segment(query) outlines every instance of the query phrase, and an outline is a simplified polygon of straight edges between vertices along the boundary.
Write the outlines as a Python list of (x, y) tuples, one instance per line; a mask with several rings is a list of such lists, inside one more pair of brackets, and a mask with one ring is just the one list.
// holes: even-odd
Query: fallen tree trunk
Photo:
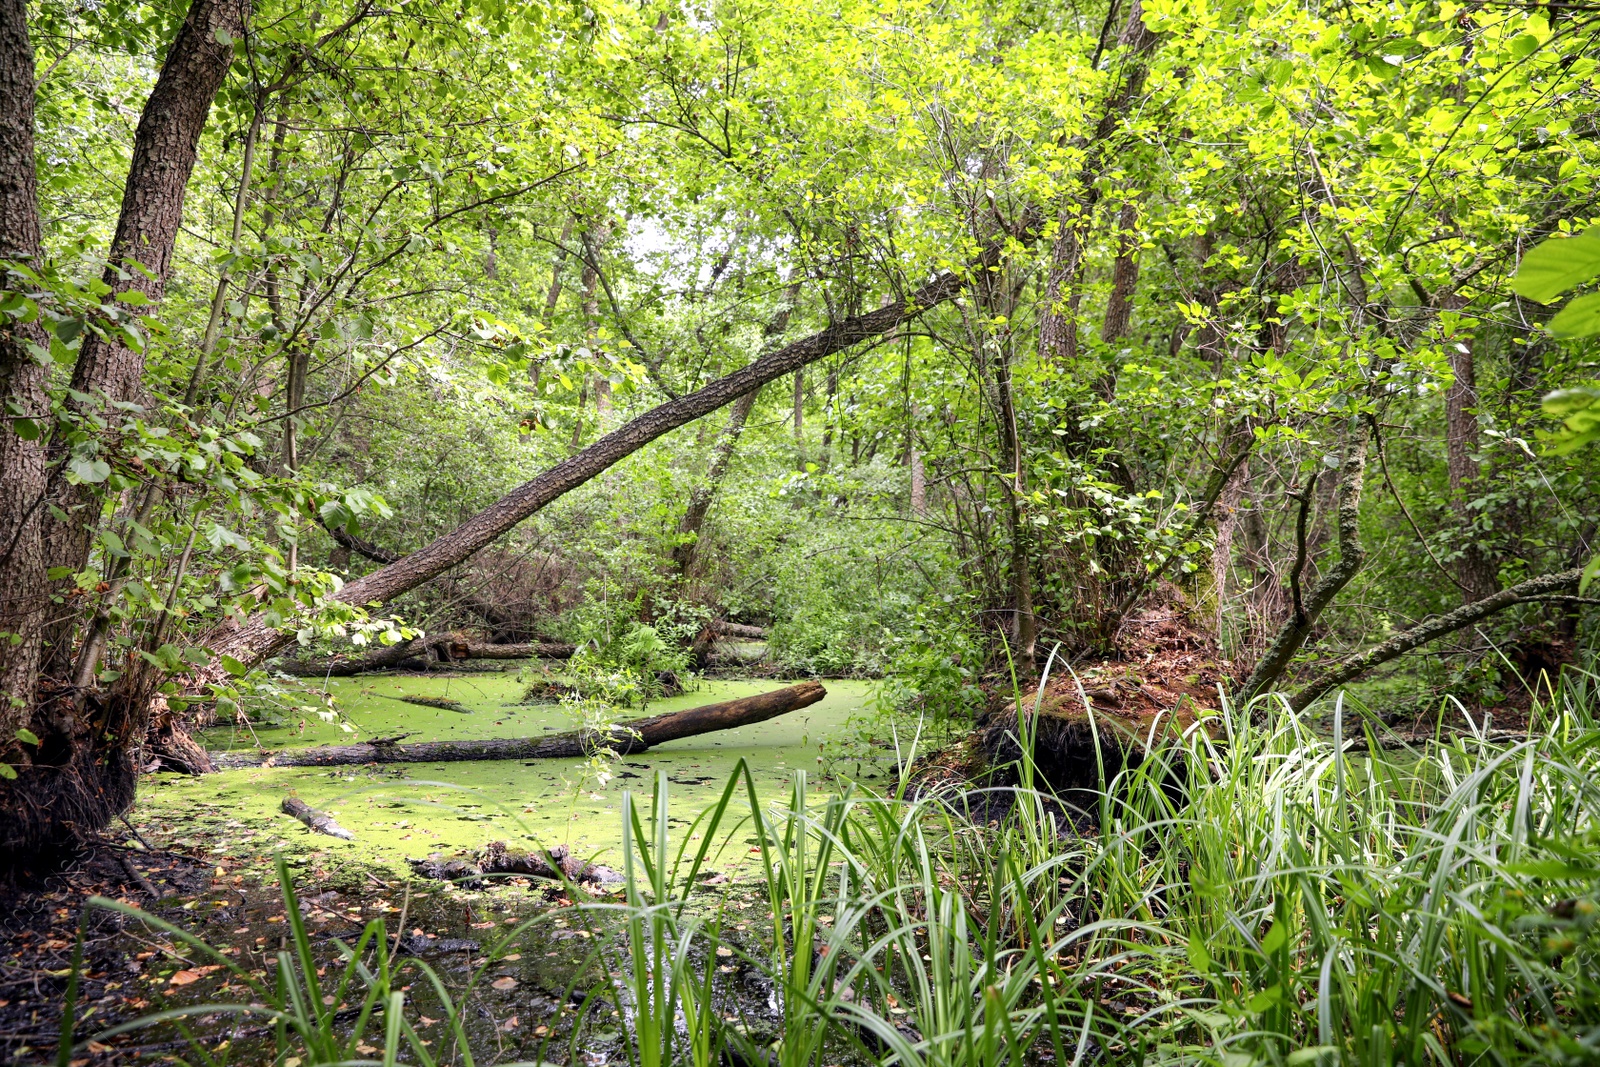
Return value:
[(331, 815), (313, 808), (297, 798), (290, 796), (282, 800), (281, 811), (295, 818), (312, 830), (326, 835), (346, 840), (354, 840), (354, 834), (340, 825)]
[(1374, 647), (1327, 669), (1289, 698), (1289, 706), (1297, 713), (1332, 689), (1437, 638), (1464, 628), (1494, 613), (1519, 603), (1540, 599), (1561, 589), (1579, 584), (1584, 568), (1574, 568), (1569, 570), (1541, 576), (1517, 584), (1402, 632)]
[(605, 747), (624, 755), (641, 752), (664, 742), (761, 722), (816, 703), (827, 694), (823, 685), (807, 682), (770, 692), (619, 724), (609, 733), (581, 730), (539, 738), (515, 738), (399, 744), (383, 741), (268, 753), (256, 751), (211, 753), (212, 765), (218, 769), (277, 766), (331, 766), (376, 763), (418, 763), (583, 757)]
[(516, 876), (584, 883), (614, 884), (623, 881), (623, 876), (613, 868), (586, 862), (561, 845), (557, 845), (546, 854), (540, 851), (513, 849), (503, 842), (494, 841), (473, 857), (448, 858), (435, 853), (424, 859), (408, 859), (414, 871), (424, 877), (457, 882), (467, 889), (483, 886), (485, 875)]
[[(592, 479), (656, 439), (806, 365), (879, 336), (930, 309), (955, 298), (966, 289), (972, 274), (985, 272), (1001, 260), (1009, 243), (1019, 238), (1032, 241), (1039, 213), (1030, 211), (1020, 223), (1019, 232), (998, 237), (959, 270), (944, 272), (908, 295), (872, 311), (846, 319), (764, 356), (692, 393), (663, 403), (639, 416), (521, 486), (423, 548), (345, 585), (336, 596), (343, 602), (360, 605), (385, 603), (467, 560), (551, 502)], [(200, 643), (219, 656), (228, 655), (251, 666), (293, 641), (293, 629), (282, 627), (277, 615), (261, 610), (240, 623), (229, 619), (202, 637)]]
[(765, 640), (769, 634), (765, 627), (735, 623), (718, 620), (712, 624), (719, 634), (753, 640)]
[(299, 677), (348, 677), (373, 671), (401, 669), (428, 669), (439, 664), (475, 659), (507, 660), (539, 657), (555, 659), (570, 658), (575, 646), (558, 643), (531, 643), (499, 645), (469, 641), (459, 635), (441, 634), (380, 648), (361, 656), (339, 656), (310, 660), (281, 660), (277, 666), (282, 672)]

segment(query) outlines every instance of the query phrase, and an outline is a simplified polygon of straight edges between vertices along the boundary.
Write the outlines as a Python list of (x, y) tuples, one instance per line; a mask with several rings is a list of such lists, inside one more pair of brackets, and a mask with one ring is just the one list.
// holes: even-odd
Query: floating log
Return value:
[(767, 628), (758, 626), (717, 620), (713, 625), (719, 634), (753, 640), (765, 640), (768, 635)]
[(282, 801), (281, 810), (297, 819), (313, 831), (346, 840), (354, 840), (354, 834), (340, 825), (334, 818), (326, 813), (313, 808), (297, 798), (289, 796)]
[(502, 875), (609, 884), (620, 883), (624, 877), (615, 869), (586, 862), (559, 844), (548, 852), (514, 849), (503, 842), (494, 841), (473, 857), (446, 858), (436, 853), (424, 859), (409, 859), (409, 863), (418, 874), (430, 878), (453, 881), (471, 889), (482, 885), (484, 875)]
[(395, 696), (384, 694), (380, 694), (397, 701), (419, 706), (470, 714), (472, 710), (459, 702), (441, 698), (435, 698), (411, 696)]
[(806, 682), (769, 692), (619, 724), (608, 735), (586, 729), (545, 737), (409, 743), (375, 742), (269, 752), (255, 751), (210, 753), (212, 764), (218, 769), (264, 766), (331, 766), (376, 763), (414, 763), (584, 757), (604, 746), (624, 755), (641, 752), (668, 741), (761, 722), (819, 702), (827, 692), (818, 682)]
[(575, 647), (569, 644), (546, 642), (514, 644), (493, 644), (468, 640), (458, 634), (438, 634), (377, 649), (360, 656), (342, 655), (310, 660), (280, 659), (276, 669), (288, 674), (301, 677), (347, 677), (380, 670), (410, 669), (427, 670), (440, 664), (476, 659), (502, 660), (536, 658), (561, 659), (571, 657)]

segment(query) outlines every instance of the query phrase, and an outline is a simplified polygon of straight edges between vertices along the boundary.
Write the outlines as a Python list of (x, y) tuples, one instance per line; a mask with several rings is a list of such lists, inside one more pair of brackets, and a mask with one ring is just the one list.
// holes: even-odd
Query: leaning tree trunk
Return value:
[[(38, 679), (41, 651), (40, 636), (48, 603), (41, 521), (44, 515), (45, 461), (40, 438), (49, 415), (44, 368), (30, 353), (29, 343), (47, 347), (47, 339), (37, 323), (19, 323), (7, 316), (0, 334), (0, 401), (8, 410), (0, 419), (0, 759), (11, 764), (28, 758), (15, 738), (17, 730), (26, 726)], [(27, 4), (22, 0), (0, 1), (0, 260), (37, 264), (40, 256), (41, 224), (38, 210), (34, 129), (34, 60), (27, 28)], [(7, 289), (17, 284), (6, 278)]]
[[(181, 223), (186, 186), (197, 158), (198, 143), (214, 98), (222, 86), (234, 58), (233, 41), (243, 37), (250, 0), (193, 0), (140, 117), (117, 227), (103, 280), (117, 292), (137, 291), (147, 299), (143, 305), (127, 305), (131, 313), (151, 315), (162, 300)], [(92, 415), (108, 402), (138, 401), (144, 394), (145, 353), (92, 332), (85, 335), (73, 372), (72, 390), (90, 400), (69, 399), (69, 408), (80, 417)], [(89, 486), (68, 484), (63, 463), (49, 485), (52, 506), (45, 520), (45, 544), (50, 567), (80, 573), (87, 563), (99, 509), (100, 495)], [(44, 633), (47, 670), (57, 678), (71, 679), (73, 637), (80, 615), (63, 611)], [(71, 578), (57, 584), (58, 593), (71, 592)]]
[(672, 740), (758, 723), (819, 702), (827, 695), (821, 683), (807, 682), (778, 690), (618, 724), (609, 731), (582, 730), (544, 737), (430, 742), (403, 744), (381, 742), (309, 748), (274, 752), (211, 753), (211, 765), (219, 769), (264, 766), (320, 767), (377, 763), (420, 763), (586, 757), (604, 748), (623, 755), (638, 753)]
[(708, 469), (705, 481), (692, 490), (688, 504), (677, 528), (678, 543), (673, 547), (672, 556), (680, 580), (687, 577), (696, 558), (700, 534), (706, 517), (719, 487), (730, 465), (739, 438), (761, 391), (759, 387), (734, 402), (728, 420), (713, 449), (712, 461)]
[(1430, 619), (1396, 635), (1372, 648), (1325, 669), (1289, 698), (1289, 707), (1297, 713), (1331, 690), (1438, 638), (1463, 629), (1492, 614), (1518, 604), (1542, 599), (1580, 582), (1584, 569), (1579, 567), (1530, 579), (1471, 602), (1447, 614)]
[[(1339, 559), (1318, 582), (1304, 601), (1297, 597), (1290, 618), (1284, 623), (1274, 641), (1239, 691), (1237, 699), (1242, 703), (1275, 686), (1311, 634), (1318, 620), (1337, 595), (1357, 574), (1364, 563), (1365, 553), (1360, 539), (1359, 518), (1368, 440), (1366, 426), (1356, 427), (1342, 466), (1337, 495), (1337, 531)], [(1297, 570), (1306, 562), (1303, 551), (1296, 564)]]
[[(513, 491), (424, 548), (344, 586), (338, 598), (350, 604), (385, 603), (471, 557), (554, 500), (585, 483), (659, 437), (716, 410), (767, 383), (793, 373), (795, 369), (878, 336), (929, 309), (950, 300), (965, 289), (969, 273), (985, 271), (1000, 259), (1004, 245), (996, 240), (965, 271), (944, 273), (903, 299), (843, 321), (764, 356), (697, 391), (662, 404), (627, 423)], [(293, 641), (293, 634), (275, 627), (264, 613), (257, 613), (241, 623), (223, 622), (200, 640), (215, 653), (229, 655), (243, 663), (255, 664)]]

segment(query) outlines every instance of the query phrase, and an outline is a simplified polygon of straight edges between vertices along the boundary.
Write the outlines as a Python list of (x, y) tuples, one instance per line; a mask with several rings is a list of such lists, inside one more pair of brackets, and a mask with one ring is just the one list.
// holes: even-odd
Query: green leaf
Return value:
[(17, 772), (8, 764), (4, 763), (0, 763), (0, 778), (11, 780), (17, 779)]
[(1208, 972), (1211, 968), (1212, 960), (1202, 940), (1196, 936), (1191, 936), (1187, 949), (1187, 959), (1197, 972)]
[(1539, 48), (1541, 42), (1538, 37), (1530, 33), (1524, 33), (1511, 41), (1510, 50), (1515, 57), (1519, 59), (1527, 57)]
[(1287, 925), (1278, 921), (1261, 941), (1262, 951), (1269, 955), (1276, 953), (1286, 944), (1288, 937)]
[(71, 470), (84, 483), (97, 483), (105, 481), (110, 476), (110, 466), (102, 460), (94, 459), (74, 458), (69, 465)]
[(1557, 390), (1546, 395), (1542, 401), (1542, 408), (1545, 414), (1553, 418), (1565, 419), (1600, 402), (1600, 387), (1588, 386)]
[(1563, 292), (1600, 275), (1600, 234), (1594, 226), (1577, 237), (1546, 239), (1525, 254), (1511, 284), (1513, 290), (1525, 298), (1546, 304)]
[(1246, 1008), (1252, 1012), (1260, 1012), (1268, 1010), (1282, 1000), (1283, 992), (1281, 985), (1275, 984), (1253, 995), (1246, 1003)]
[(1578, 338), (1600, 335), (1600, 293), (1592, 293), (1574, 299), (1548, 323), (1549, 328), (1557, 337)]
[(1600, 555), (1596, 555), (1588, 564), (1582, 573), (1579, 589), (1579, 596), (1586, 595), (1588, 588), (1595, 579), (1600, 576)]
[(1290, 1053), (1286, 1061), (1289, 1067), (1299, 1067), (1299, 1065), (1317, 1063), (1324, 1059), (1333, 1057), (1338, 1051), (1337, 1046), (1327, 1045), (1320, 1045), (1303, 1048)]
[(40, 742), (39, 738), (31, 731), (25, 728), (18, 728), (15, 733), (16, 738), (27, 744), (38, 745)]
[(243, 677), (247, 674), (249, 669), (240, 661), (224, 653), (220, 658), (220, 662), (225, 671), (233, 677)]

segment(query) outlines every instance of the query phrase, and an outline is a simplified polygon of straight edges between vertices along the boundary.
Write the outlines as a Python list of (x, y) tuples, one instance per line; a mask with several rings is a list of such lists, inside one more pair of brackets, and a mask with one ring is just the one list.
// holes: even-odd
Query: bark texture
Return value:
[[(47, 338), (37, 324), (18, 324), (6, 317), (0, 333), (0, 759), (16, 759), (24, 755), (14, 747), (15, 730), (26, 725), (38, 682), (47, 585), (42, 539), (45, 460), (41, 439), (49, 407), (45, 391), (45, 369), (32, 355), (29, 344), (45, 346)], [(41, 224), (38, 210), (34, 128), (34, 59), (27, 28), (27, 4), (22, 0), (0, 0), (0, 261), (37, 265), (40, 255)], [(34, 422), (39, 432), (18, 432), (24, 418)], [(21, 280), (8, 275), (4, 283), (7, 289), (22, 287)]]
[[(234, 56), (232, 41), (243, 37), (249, 12), (249, 0), (193, 0), (140, 117), (116, 231), (109, 253), (105, 281), (119, 291), (138, 290), (149, 299), (139, 312), (150, 315), (162, 300), (181, 223), (186, 187), (196, 161), (198, 143), (213, 101), (224, 82)], [(78, 415), (95, 416), (103, 401), (136, 402), (144, 396), (145, 353), (91, 333), (86, 335), (73, 370), (72, 389), (93, 399), (68, 401)], [(81, 572), (87, 562), (98, 511), (98, 495), (85, 485), (71, 486), (59, 474), (50, 485), (51, 502), (62, 517), (47, 517), (45, 536), (48, 565)], [(74, 614), (62, 612), (63, 618), (49, 627), (45, 639), (50, 672), (64, 678), (71, 671)]]
[(1045, 363), (1066, 363), (1078, 354), (1077, 317), (1081, 296), (1077, 286), (1083, 258), (1083, 247), (1101, 194), (1098, 183), (1115, 151), (1114, 133), (1144, 85), (1148, 73), (1145, 60), (1159, 39), (1144, 26), (1141, 0), (1133, 0), (1117, 42), (1123, 49), (1127, 68), (1116, 91), (1106, 102), (1094, 131), (1081, 145), (1085, 155), (1077, 178), (1078, 194), (1067, 199), (1057, 215), (1058, 228), (1046, 281), (1039, 326), (1039, 356)]
[(758, 723), (813, 704), (827, 696), (820, 683), (808, 682), (762, 694), (665, 714), (621, 724), (608, 734), (584, 730), (537, 738), (517, 738), (401, 744), (377, 742), (266, 753), (255, 752), (211, 753), (212, 764), (219, 769), (261, 766), (332, 766), (374, 763), (418, 763), (585, 757), (604, 747), (625, 755), (641, 752), (668, 741)]
[[(1477, 517), (1470, 506), (1480, 471), (1476, 455), (1479, 447), (1478, 400), (1475, 377), (1474, 339), (1463, 332), (1446, 345), (1453, 379), (1445, 397), (1446, 419), (1446, 452), (1451, 504), (1465, 542), (1455, 568), (1465, 602), (1470, 603), (1493, 593), (1498, 583), (1498, 568), (1479, 544), (1473, 529)], [(1446, 310), (1458, 310), (1466, 306), (1465, 298), (1454, 296), (1445, 301)]]
[(680, 578), (687, 577), (696, 558), (701, 530), (717, 491), (730, 465), (739, 438), (760, 393), (759, 388), (737, 399), (732, 406), (728, 420), (715, 445), (705, 481), (691, 491), (689, 502), (677, 528), (679, 542), (673, 548), (672, 557)]
[(440, 665), (475, 659), (506, 660), (536, 658), (563, 659), (573, 655), (574, 646), (562, 643), (495, 644), (469, 640), (461, 635), (440, 634), (379, 648), (360, 656), (343, 655), (309, 660), (283, 659), (276, 666), (284, 673), (301, 677), (349, 677), (381, 670), (426, 670)]

